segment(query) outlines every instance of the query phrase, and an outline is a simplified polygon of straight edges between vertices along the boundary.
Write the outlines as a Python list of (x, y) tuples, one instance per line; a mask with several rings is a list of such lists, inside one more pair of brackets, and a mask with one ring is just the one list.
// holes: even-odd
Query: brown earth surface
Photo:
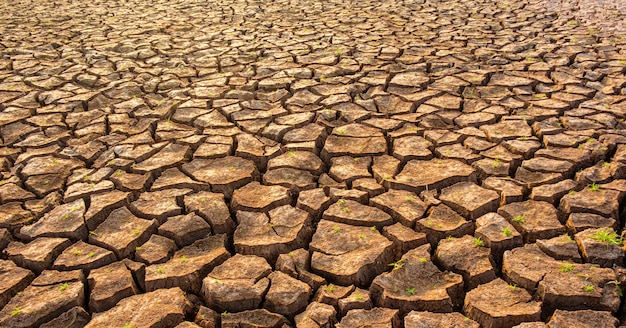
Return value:
[(0, 328), (69, 327), (187, 327), (260, 328), (611, 327), (626, 326), (624, 225), (626, 216), (626, 3), (621, 0), (386, 0), (382, 1), (260, 0), (136, 0), (52, 1), (0, 1)]

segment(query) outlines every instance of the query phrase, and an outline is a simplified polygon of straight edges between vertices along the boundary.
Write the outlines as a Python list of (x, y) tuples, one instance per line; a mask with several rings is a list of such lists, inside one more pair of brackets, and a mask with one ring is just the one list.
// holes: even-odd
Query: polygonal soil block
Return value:
[(479, 286), (468, 292), (465, 298), (463, 310), (469, 318), (476, 321), (486, 328), (495, 328), (510, 327), (524, 322), (533, 321), (539, 321), (541, 313), (541, 302), (532, 301), (532, 297), (527, 291), (522, 288), (512, 286), (498, 278), (486, 284)]
[(123, 207), (112, 212), (104, 222), (96, 228), (97, 229), (89, 234), (89, 242), (94, 244), (113, 251), (118, 259), (126, 258), (134, 252), (136, 247), (146, 242), (156, 230), (158, 221), (141, 219), (135, 216), (125, 207)]
[(377, 208), (364, 205), (352, 200), (340, 199), (329, 207), (323, 214), (322, 218), (326, 220), (357, 226), (362, 226), (382, 228), (384, 226), (393, 224), (393, 220), (390, 215)]
[(280, 186), (267, 186), (259, 184), (259, 182), (252, 182), (236, 190), (233, 194), (231, 202), (231, 209), (233, 212), (240, 211), (247, 211), (266, 212), (280, 206), (291, 204), (291, 197), (287, 188)]
[(0, 312), (0, 326), (7, 327), (37, 327), (55, 318), (74, 307), (84, 305), (85, 298), (84, 275), (79, 271), (75, 271), (63, 273), (55, 271), (44, 271), (39, 277), (32, 281), (31, 285), (10, 300)]
[(176, 245), (180, 248), (187, 246), (197, 240), (205, 237), (211, 233), (210, 225), (200, 217), (193, 213), (171, 217), (157, 229), (159, 234), (175, 241)]
[(226, 235), (217, 235), (198, 240), (192, 244), (183, 248), (175, 253), (167, 262), (160, 264), (155, 264), (151, 265), (146, 268), (145, 282), (145, 289), (148, 291), (174, 286), (178, 287), (187, 292), (199, 293), (202, 283), (202, 279), (214, 268), (222, 263), (230, 257), (230, 253), (225, 249)]
[(442, 202), (466, 218), (473, 220), (489, 212), (495, 212), (499, 206), (500, 197), (497, 192), (483, 188), (471, 182), (462, 182), (443, 189), (439, 198)]
[(398, 310), (383, 308), (374, 308), (369, 310), (357, 309), (349, 311), (346, 316), (343, 317), (340, 323), (335, 326), (337, 328), (366, 327), (400, 328), (401, 326)]
[(90, 270), (101, 267), (116, 261), (115, 254), (110, 250), (97, 246), (86, 243), (84, 241), (80, 241), (65, 249), (56, 259), (51, 269), (62, 271), (68, 271), (80, 269), (86, 270)]
[(347, 225), (326, 220), (321, 220), (308, 248), (313, 252), (311, 260), (312, 271), (337, 284), (342, 285), (354, 284), (360, 286), (366, 286), (377, 275), (384, 271), (393, 258), (393, 243), (384, 237), (374, 228)]
[(270, 281), (267, 276), (271, 273), (272, 269), (265, 259), (257, 256), (237, 254), (212, 270), (207, 277), (203, 279), (202, 286), (202, 295), (207, 305), (219, 311), (238, 312), (255, 309), (259, 307), (269, 287)]
[(456, 312), (450, 313), (439, 313), (425, 312), (411, 311), (404, 319), (404, 328), (411, 328), (450, 327), (461, 328), (480, 328), (479, 324), (475, 321), (468, 318), (461, 314)]
[(37, 273), (49, 268), (55, 259), (63, 250), (71, 245), (70, 239), (65, 238), (54, 238), (40, 237), (27, 244), (23, 244), (16, 241), (10, 243), (4, 252), (8, 255), (9, 259), (13, 260), (16, 264), (29, 269)]
[(476, 182), (476, 171), (470, 166), (457, 160), (441, 159), (427, 160), (429, 161), (411, 160), (405, 165), (402, 171), (391, 180), (387, 179), (390, 187), (394, 189), (400, 189), (407, 190), (418, 193), (428, 189), (441, 189), (462, 181)]
[(564, 226), (559, 222), (557, 210), (550, 203), (527, 200), (529, 201), (508, 204), (503, 206), (498, 209), (497, 213), (506, 218), (516, 229), (522, 233), (525, 242), (533, 242), (538, 239), (549, 239), (564, 234), (566, 230)]
[(155, 291), (128, 297), (122, 300), (113, 308), (104, 312), (94, 314), (92, 319), (84, 328), (112, 327), (118, 326), (122, 323), (131, 327), (173, 327), (184, 321), (186, 315), (190, 313), (192, 309), (192, 305), (186, 297), (184, 292), (179, 288), (172, 288), (168, 289), (159, 289)]
[(437, 312), (450, 312), (463, 301), (463, 279), (460, 275), (449, 272), (441, 272), (432, 262), (430, 258), (430, 245), (426, 244), (404, 254), (402, 258), (393, 264), (393, 268), (391, 272), (381, 274), (374, 279), (370, 288), (371, 296), (377, 306), (399, 309), (401, 313), (407, 313), (413, 310)]
[(90, 272), (88, 278), (88, 283), (90, 291), (89, 300), (89, 309), (94, 312), (103, 312), (115, 306), (121, 299), (137, 294), (139, 291), (135, 283), (131, 272), (123, 262), (116, 262), (101, 268), (95, 269)]
[(408, 191), (391, 189), (387, 192), (370, 199), (369, 204), (382, 210), (391, 215), (394, 220), (410, 228), (414, 228), (415, 222), (423, 216), (427, 209), (427, 205), (413, 193)]
[(491, 256), (490, 248), (484, 247), (484, 242), (480, 239), (466, 235), (460, 238), (448, 238), (440, 241), (435, 253), (436, 259), (443, 268), (462, 275), (465, 283), (465, 289), (468, 290), (477, 286), (488, 282), (496, 278), (496, 274)]
[(309, 239), (312, 233), (311, 219), (308, 213), (300, 209), (285, 205), (269, 211), (269, 217), (264, 213), (238, 211), (237, 216), (239, 224), (234, 234), (233, 240), (235, 249), (238, 253), (261, 256), (274, 263), (279, 254), (286, 253), (304, 246)]
[(0, 308), (4, 307), (8, 303), (11, 298), (28, 286), (28, 285), (36, 276), (29, 270), (17, 266), (12, 261), (0, 260)]
[(223, 194), (201, 191), (197, 193), (185, 195), (184, 199), (185, 209), (188, 213), (195, 212), (209, 223), (214, 234), (232, 233), (235, 227), (235, 224), (230, 215), (229, 209), (224, 200), (224, 196)]

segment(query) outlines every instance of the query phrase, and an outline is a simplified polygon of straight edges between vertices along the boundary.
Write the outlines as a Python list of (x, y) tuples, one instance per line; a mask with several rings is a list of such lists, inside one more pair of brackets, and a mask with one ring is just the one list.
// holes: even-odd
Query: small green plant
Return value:
[(391, 267), (392, 267), (392, 271), (398, 270), (399, 269), (403, 267), (404, 267), (406, 260), (407, 259), (403, 258), (399, 260), (391, 263), (387, 265)]
[(564, 272), (572, 272), (574, 269), (574, 265), (572, 264), (566, 263), (562, 263), (561, 267), (560, 267), (559, 271)]
[(134, 236), (138, 236), (141, 232), (142, 231), (141, 228), (137, 228), (133, 230), (132, 233)]
[(180, 257), (181, 264), (182, 263), (186, 263), (188, 260), (187, 256), (184, 255)]
[(60, 291), (65, 291), (69, 286), (69, 284), (67, 283), (62, 283), (59, 288)]
[(415, 288), (407, 288), (406, 291), (407, 294), (410, 295), (414, 295), (415, 293)]
[(567, 234), (565, 234), (560, 237), (562, 238), (559, 238), (560, 241), (565, 242), (571, 242), (575, 241)]
[(484, 245), (484, 241), (479, 237), (473, 239), (473, 243), (474, 247), (483, 247)]
[(571, 190), (567, 193), (570, 195), (573, 195), (577, 193), (577, 191), (575, 190)]
[(221, 313), (221, 316), (225, 316), (229, 313), (226, 311), (225, 311)]
[(365, 239), (365, 235), (361, 233), (361, 234), (358, 235), (359, 239), (364, 240)]
[(518, 215), (514, 217), (513, 217), (512, 221), (515, 222), (522, 224), (526, 223), (525, 222), (525, 215)]
[(359, 293), (355, 293), (354, 295), (356, 300), (363, 300), (363, 296)]
[(600, 189), (599, 185), (595, 184), (597, 183), (593, 183), (589, 186), (589, 190), (592, 191), (599, 191)]
[(342, 228), (335, 226), (332, 228), (333, 232), (338, 233), (342, 230), (340, 229)]
[(341, 199), (337, 201), (337, 203), (340, 207), (344, 205), (345, 203), (346, 202), (342, 199)]
[(288, 154), (289, 157), (294, 157), (296, 156), (296, 152), (294, 151), (289, 151)]
[(159, 266), (157, 269), (157, 273), (162, 274), (164, 273), (164, 270), (162, 266)]
[(95, 253), (92, 251), (88, 253), (88, 256), (91, 258), (95, 256)]
[(502, 233), (507, 237), (511, 237), (513, 233), (512, 232), (510, 228), (508, 227), (506, 227), (502, 229)]
[(72, 254), (76, 256), (82, 255), (80, 254), (83, 253), (79, 250), (77, 249), (73, 251)]
[(331, 284), (325, 286), (326, 291), (330, 292), (334, 292), (335, 289), (333, 285)]
[(123, 328), (132, 328), (132, 327), (130, 323), (125, 323), (127, 324), (124, 324)]
[(496, 157), (492, 163), (492, 168), (496, 168), (500, 167), (500, 161), (498, 157)]
[(377, 231), (377, 230), (376, 226), (372, 226), (371, 228), (370, 226), (370, 231), (374, 231), (372, 232), (376, 231)]
[(429, 261), (425, 258), (420, 258), (419, 257), (418, 262), (423, 264), (424, 263), (428, 262)]
[(341, 210), (345, 213), (351, 212), (349, 211), (351, 210), (347, 207), (342, 207)]
[(588, 293), (590, 293), (594, 291), (595, 289), (596, 288), (592, 285), (585, 285), (583, 288), (584, 291)]
[(141, 247), (140, 246), (136, 246), (138, 247), (135, 247), (135, 251), (137, 252), (141, 251)]
[(612, 284), (616, 286), (617, 293), (619, 297), (623, 297), (623, 292), (621, 288), (621, 283), (619, 281), (615, 280), (611, 281), (608, 281), (607, 284)]
[(514, 283), (510, 284), (509, 283), (509, 287), (512, 292), (514, 292), (518, 289), (517, 288), (518, 285)]
[(294, 256), (294, 252), (292, 251), (291, 250), (288, 254), (289, 257), (293, 257)]
[(13, 309), (10, 313), (11, 316), (16, 316), (20, 314), (21, 312), (21, 308), (19, 307), (17, 307)]
[(606, 243), (607, 248), (607, 250), (610, 245), (614, 245), (619, 246), (623, 245), (623, 241), (617, 234), (617, 233), (608, 228), (604, 228), (606, 229), (600, 229), (596, 231), (593, 235), (588, 238), (604, 243)]

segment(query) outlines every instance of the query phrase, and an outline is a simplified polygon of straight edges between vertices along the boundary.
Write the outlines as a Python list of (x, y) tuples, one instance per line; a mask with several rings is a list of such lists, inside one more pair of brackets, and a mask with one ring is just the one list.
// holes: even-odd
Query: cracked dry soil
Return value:
[(35, 327), (252, 327), (263, 328), (610, 327), (626, 324), (622, 291), (626, 278), (621, 233), (625, 222), (626, 154), (626, 5), (623, 1), (555, 0), (364, 1), (273, 0), (43, 1), (1, 1), (0, 7), (0, 326), (6, 328)]

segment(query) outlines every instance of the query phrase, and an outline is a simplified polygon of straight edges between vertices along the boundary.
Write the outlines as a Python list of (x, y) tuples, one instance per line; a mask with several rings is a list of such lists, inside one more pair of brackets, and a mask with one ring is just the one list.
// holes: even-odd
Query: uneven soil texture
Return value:
[(448, 327), (487, 328), (626, 327), (624, 226), (626, 218), (626, 6), (624, 0), (104, 0), (0, 1), (0, 328), (170, 328), (425, 328)]

